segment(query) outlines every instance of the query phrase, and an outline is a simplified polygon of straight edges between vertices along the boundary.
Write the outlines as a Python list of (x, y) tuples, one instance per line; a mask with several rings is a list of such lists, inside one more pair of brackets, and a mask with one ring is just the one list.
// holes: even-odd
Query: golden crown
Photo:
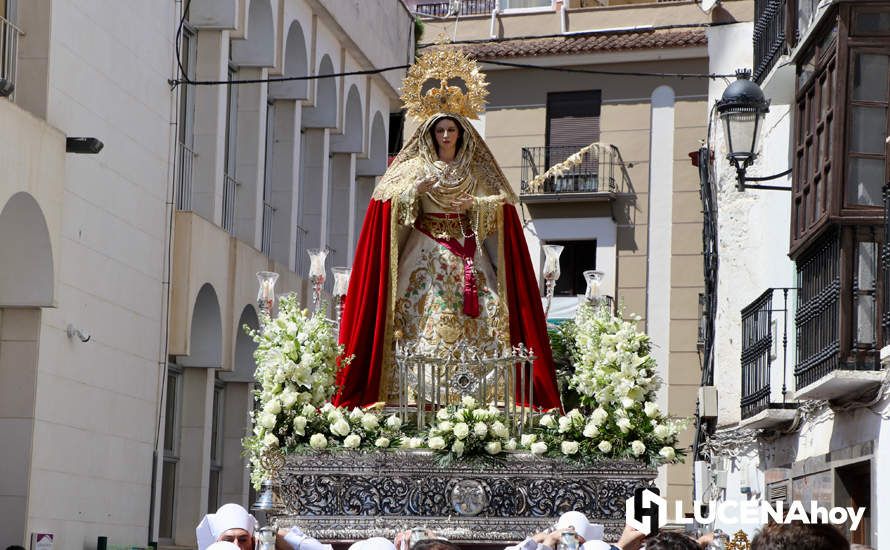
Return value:
[[(409, 69), (403, 82), (401, 99), (409, 115), (418, 120), (424, 120), (437, 113), (444, 113), (463, 116), (475, 120), (484, 110), (488, 84), (476, 61), (471, 59), (459, 48), (441, 43), (438, 46), (420, 55)], [(431, 81), (439, 81), (439, 87), (423, 88)], [(461, 80), (467, 91), (452, 83), (456, 80)]]

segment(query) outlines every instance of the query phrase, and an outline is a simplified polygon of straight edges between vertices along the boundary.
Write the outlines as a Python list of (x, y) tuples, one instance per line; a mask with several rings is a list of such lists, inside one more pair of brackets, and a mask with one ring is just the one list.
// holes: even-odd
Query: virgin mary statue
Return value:
[[(428, 354), (443, 353), (459, 342), (480, 350), (507, 349), (522, 343), (534, 351), (534, 406), (548, 409), (560, 406), (550, 345), (538, 286), (515, 205), (517, 197), (481, 137), (469, 121), (483, 109), (487, 83), (475, 64), (458, 49), (443, 47), (421, 56), (405, 78), (402, 97), (409, 115), (420, 121), (416, 131), (390, 165), (374, 191), (358, 241), (338, 339), (351, 359), (339, 372), (335, 405), (360, 406), (382, 401), (391, 403), (398, 400), (394, 354), (396, 341)], [(428, 80), (439, 80), (440, 86), (421, 93)], [(456, 78), (463, 81), (467, 90), (448, 84)]]

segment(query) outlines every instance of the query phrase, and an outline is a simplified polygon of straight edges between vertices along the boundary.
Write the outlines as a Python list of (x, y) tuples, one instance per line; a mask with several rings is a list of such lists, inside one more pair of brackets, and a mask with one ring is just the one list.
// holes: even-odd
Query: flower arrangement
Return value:
[(677, 448), (679, 431), (685, 428), (686, 421), (667, 418), (654, 400), (662, 382), (655, 373), (656, 362), (650, 353), (651, 343), (648, 335), (637, 330), (635, 323), (613, 315), (607, 307), (596, 307), (584, 302), (579, 308), (575, 322), (572, 346), (575, 368), (568, 384), (577, 391), (584, 414), (576, 408), (563, 416), (551, 412), (540, 417), (537, 430), (522, 438), (522, 446), (539, 455), (558, 456), (587, 461), (603, 458), (628, 458), (641, 460), (653, 465), (682, 460), (683, 452)]
[(506, 418), (500, 410), (492, 405), (485, 407), (480, 404), (472, 397), (466, 395), (459, 405), (451, 405), (438, 411), (436, 415), (436, 420), (431, 426), (423, 439), (425, 446), (438, 454), (440, 465), (447, 465), (459, 459), (471, 461), (492, 462), (502, 458), (504, 451), (517, 449), (517, 441), (510, 436)]

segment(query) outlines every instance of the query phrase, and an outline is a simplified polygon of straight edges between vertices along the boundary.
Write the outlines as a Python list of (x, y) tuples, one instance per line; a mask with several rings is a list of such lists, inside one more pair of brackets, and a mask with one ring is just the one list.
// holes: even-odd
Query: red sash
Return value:
[[(420, 231), (455, 255), (462, 259), (464, 266), (464, 278), (463, 293), (464, 297), (463, 312), (470, 317), (475, 318), (479, 316), (480, 310), (477, 284), (475, 275), (474, 260), (477, 244), (475, 235), (465, 236), (463, 245), (454, 237), (446, 238), (437, 238), (424, 229), (419, 219), (415, 224), (415, 229)], [(428, 213), (423, 216), (446, 218), (462, 218), (462, 214), (436, 213)]]

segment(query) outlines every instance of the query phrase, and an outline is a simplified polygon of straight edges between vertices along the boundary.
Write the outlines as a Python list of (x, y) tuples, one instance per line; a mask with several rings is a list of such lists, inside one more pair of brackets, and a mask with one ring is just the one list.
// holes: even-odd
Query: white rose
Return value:
[(416, 449), (421, 447), (423, 443), (423, 439), (418, 437), (412, 437), (407, 440), (407, 447), (410, 449)]
[(358, 407), (355, 407), (350, 411), (349, 416), (350, 418), (356, 420), (364, 416), (365, 413)]
[(429, 449), (438, 450), (444, 449), (446, 444), (444, 438), (437, 436), (429, 438), (428, 445)]
[(296, 416), (293, 421), (294, 432), (299, 435), (305, 435), (305, 428), (307, 423), (307, 419), (303, 416)]
[(495, 421), (491, 426), (491, 430), (494, 435), (501, 438), (505, 438), (509, 432), (506, 427), (503, 423), (499, 421)]
[(545, 414), (547, 415), (542, 416), (539, 422), (540, 425), (549, 428), (555, 425), (555, 421), (553, 416), (549, 414)]
[(344, 448), (354, 449), (359, 447), (361, 443), (361, 437), (356, 434), (350, 434), (344, 439), (343, 444)]
[(628, 433), (630, 429), (631, 425), (630, 419), (626, 418), (619, 418), (616, 422), (616, 424), (620, 429), (622, 433)]
[(439, 431), (443, 432), (447, 432), (453, 429), (453, 424), (449, 421), (444, 421), (439, 423), (437, 427)]
[(270, 414), (276, 415), (281, 412), (281, 402), (277, 399), (271, 399), (264, 407), (264, 411)]
[(574, 420), (574, 419), (584, 417), (578, 409), (572, 409), (566, 416)]
[(656, 424), (653, 429), (653, 433), (661, 442), (667, 439), (672, 436), (672, 431), (670, 427), (664, 424)]
[(547, 452), (548, 448), (545, 442), (536, 442), (531, 444), (530, 449), (531, 452), (536, 455), (542, 455)]
[(313, 405), (309, 404), (307, 404), (302, 407), (301, 414), (304, 416), (308, 417), (312, 416), (316, 413), (316, 409)]
[(361, 423), (364, 429), (369, 431), (374, 429), (378, 427), (379, 423), (377, 416), (369, 413), (365, 414), (361, 417)]
[(599, 428), (595, 424), (591, 422), (586, 425), (583, 431), (583, 435), (587, 438), (595, 438), (599, 433)]
[(488, 454), (492, 455), (496, 455), (502, 452), (502, 448), (501, 443), (497, 441), (493, 441), (485, 444), (485, 450)]
[(297, 393), (291, 390), (287, 390), (281, 394), (281, 398), (282, 404), (284, 408), (289, 409), (296, 403), (297, 399)]
[(375, 442), (375, 446), (379, 448), (388, 448), (390, 444), (390, 439), (385, 437), (379, 437)]
[(634, 456), (639, 456), (645, 452), (646, 448), (645, 444), (641, 440), (636, 440), (631, 443), (631, 451)]
[(481, 408), (477, 408), (472, 411), (472, 415), (475, 420), (485, 420), (491, 415), (491, 411)]
[(572, 455), (577, 453), (579, 449), (579, 443), (576, 441), (563, 441), (561, 444), (561, 452), (565, 455)]
[(533, 443), (537, 440), (537, 436), (534, 434), (523, 434), (520, 439), (520, 445), (525, 448), (527, 448)]
[(488, 432), (488, 426), (483, 422), (477, 422), (474, 426), (473, 430), (476, 436), (482, 438), (486, 436)]
[(609, 441), (603, 440), (598, 444), (598, 448), (601, 452), (606, 453), (610, 453), (612, 449), (612, 445)]
[(350, 425), (344, 418), (340, 418), (331, 423), (330, 428), (331, 433), (338, 436), (347, 436), (350, 432)]
[(598, 407), (591, 415), (591, 420), (594, 424), (598, 426), (602, 424), (608, 418), (608, 414), (602, 407)]
[(559, 426), (558, 430), (560, 433), (564, 433), (570, 430), (572, 425), (572, 419), (568, 416), (563, 416), (558, 419), (558, 426)]
[(448, 410), (444, 408), (443, 408), (438, 411), (436, 415), (437, 419), (442, 420), (440, 421), (448, 420), (450, 416), (450, 414)]
[(276, 415), (270, 413), (264, 412), (259, 415), (258, 421), (257, 421), (259, 425), (267, 429), (272, 429), (275, 427), (277, 419)]
[(277, 447), (279, 444), (278, 437), (271, 433), (267, 433), (263, 439), (263, 445), (267, 447)]
[(515, 438), (511, 438), (505, 443), (504, 448), (509, 451), (515, 451), (517, 448), (517, 442)]
[(461, 401), (462, 406), (466, 408), (471, 409), (475, 408), (478, 402), (471, 396), (464, 396)]
[(622, 406), (626, 409), (628, 409), (634, 406), (635, 402), (631, 397), (622, 397), (620, 400)]
[(674, 460), (676, 456), (675, 448), (668, 446), (661, 448), (658, 454), (663, 458), (668, 461)]
[(310, 436), (310, 447), (317, 449), (324, 449), (328, 443), (326, 438), (323, 434), (317, 433)]
[(327, 413), (330, 411), (335, 409), (335, 407), (330, 402), (326, 402), (319, 410), (323, 413)]
[(458, 456), (462, 456), (465, 449), (465, 445), (463, 441), (457, 439), (452, 445), (451, 450)]
[(656, 417), (660, 414), (660, 410), (658, 405), (654, 402), (649, 401), (644, 404), (644, 412), (648, 417), (652, 418)]
[(463, 439), (467, 437), (469, 433), (469, 427), (465, 422), (460, 422), (455, 424), (453, 428), (453, 432), (456, 438)]
[(386, 423), (387, 427), (393, 430), (399, 430), (402, 424), (401, 420), (398, 416), (392, 415), (386, 419)]

